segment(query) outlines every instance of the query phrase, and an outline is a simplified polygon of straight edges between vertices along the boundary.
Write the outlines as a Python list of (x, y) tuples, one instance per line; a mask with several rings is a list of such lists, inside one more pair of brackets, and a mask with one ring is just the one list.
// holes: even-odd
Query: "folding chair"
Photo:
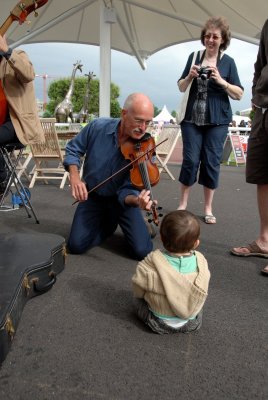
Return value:
[[(25, 209), (27, 213), (28, 217), (31, 217), (30, 210), (35, 218), (36, 223), (40, 224), (37, 217), (30, 200), (30, 192), (24, 186), (21, 180), (18, 170), (18, 166), (22, 162), (23, 156), (23, 152), (25, 148), (24, 144), (18, 143), (9, 143), (11, 144), (0, 145), (0, 152), (5, 162), (6, 169), (8, 174), (7, 179), (7, 185), (3, 194), (0, 200), (0, 211), (9, 211), (14, 210), (19, 208), (19, 205), (22, 205)], [(12, 195), (12, 201), (13, 205), (11, 206), (4, 205), (5, 199), (10, 191)], [(13, 193), (11, 187), (15, 185), (16, 193)]]
[(156, 155), (158, 162), (160, 166), (159, 168), (160, 174), (163, 170), (169, 175), (172, 180), (176, 180), (170, 171), (167, 165), (176, 145), (177, 142), (180, 135), (180, 126), (171, 124), (172, 125), (164, 125), (157, 139), (157, 142), (160, 142), (166, 139), (168, 139), (163, 143), (156, 147)]
[(61, 149), (55, 127), (56, 118), (42, 118), (40, 120), (44, 131), (45, 137), (45, 142), (40, 144), (32, 144), (30, 145), (33, 161), (34, 159), (35, 165), (33, 171), (33, 175), (30, 183), (29, 188), (32, 188), (37, 180), (42, 180), (47, 184), (49, 180), (60, 180), (60, 188), (63, 188), (69, 175), (69, 173), (64, 169), (63, 165), (64, 151)]
[(29, 146), (27, 146), (23, 149), (21, 157), (19, 161), (16, 169), (19, 177), (21, 178), (23, 175), (27, 180), (29, 183), (31, 180), (31, 178), (27, 169), (28, 169), (32, 156)]

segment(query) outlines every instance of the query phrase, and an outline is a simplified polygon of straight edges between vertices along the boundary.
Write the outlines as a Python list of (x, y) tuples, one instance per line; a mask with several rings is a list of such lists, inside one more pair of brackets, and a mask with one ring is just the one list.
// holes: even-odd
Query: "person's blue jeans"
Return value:
[(119, 224), (125, 237), (130, 255), (135, 259), (140, 260), (144, 258), (148, 253), (152, 251), (153, 245), (140, 208), (130, 207), (122, 207), (118, 201), (116, 196), (112, 197), (108, 197), (100, 196), (95, 193), (91, 193), (87, 201), (79, 203), (76, 210), (73, 221), (67, 246), (69, 251), (74, 254), (81, 254), (89, 249), (102, 243), (105, 239), (113, 234)]
[(210, 189), (217, 189), (219, 180), (220, 164), (222, 157), (224, 144), (228, 133), (228, 125), (212, 125), (198, 126), (192, 123), (186, 122), (182, 122), (181, 126), (183, 145), (183, 160), (179, 177), (179, 181), (186, 186), (191, 186), (196, 182), (198, 172), (199, 170), (199, 176), (198, 183)]

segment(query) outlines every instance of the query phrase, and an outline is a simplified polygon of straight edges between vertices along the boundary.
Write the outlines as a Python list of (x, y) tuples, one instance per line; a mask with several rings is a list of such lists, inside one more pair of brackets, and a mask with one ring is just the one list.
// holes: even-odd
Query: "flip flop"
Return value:
[[(259, 257), (268, 258), (268, 254), (267, 251), (261, 249), (257, 243), (255, 242), (257, 241), (253, 241), (253, 242), (249, 244), (246, 246), (242, 246), (238, 248), (234, 248), (231, 250), (231, 254), (238, 256), (248, 257), (251, 256), (255, 256)], [(246, 253), (237, 249), (246, 249), (249, 251)]]
[(266, 276), (268, 276), (268, 266), (267, 266), (265, 267), (261, 270), (261, 273)]
[(211, 214), (212, 215), (206, 215), (204, 216), (204, 220), (206, 224), (215, 224), (216, 222), (216, 218), (215, 216)]

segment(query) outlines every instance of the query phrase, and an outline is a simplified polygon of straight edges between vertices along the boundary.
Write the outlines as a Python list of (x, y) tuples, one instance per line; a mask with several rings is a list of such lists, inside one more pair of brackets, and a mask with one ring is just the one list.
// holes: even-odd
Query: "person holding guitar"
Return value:
[[(0, 34), (0, 146), (10, 143), (21, 143), (25, 145), (44, 141), (44, 134), (39, 120), (33, 82), (35, 78), (35, 74), (33, 66), (25, 52), (21, 50), (12, 50), (8, 45), (5, 36)], [(0, 196), (4, 193), (8, 180), (8, 174), (6, 170), (5, 163), (2, 157), (0, 157)]]
[[(138, 190), (134, 186), (130, 177), (129, 160), (125, 158), (122, 149), (125, 143), (129, 141), (133, 143), (133, 147), (147, 139), (146, 129), (154, 116), (154, 107), (150, 99), (142, 93), (135, 93), (128, 96), (121, 112), (121, 118), (97, 118), (84, 127), (78, 135), (67, 144), (64, 166), (69, 171), (72, 195), (78, 204), (74, 217), (67, 246), (69, 251), (74, 254), (81, 254), (89, 249), (102, 243), (105, 239), (113, 234), (119, 225), (123, 232), (126, 239), (128, 252), (134, 259), (142, 260), (152, 249), (153, 244), (143, 216), (141, 210), (149, 211), (156, 202), (152, 200), (151, 192), (145, 184), (144, 189)], [(85, 157), (83, 168), (83, 180), (80, 179), (81, 158)], [(124, 169), (124, 172), (117, 172)], [(106, 183), (100, 185), (99, 182)]]

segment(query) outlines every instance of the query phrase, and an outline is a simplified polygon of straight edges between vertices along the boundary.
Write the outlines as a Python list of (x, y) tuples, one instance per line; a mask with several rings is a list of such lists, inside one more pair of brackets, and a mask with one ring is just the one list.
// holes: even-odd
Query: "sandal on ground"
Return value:
[(204, 216), (204, 220), (206, 224), (215, 224), (216, 222), (216, 218), (215, 216), (211, 214), (212, 215), (206, 215)]
[[(248, 257), (251, 256), (255, 256), (259, 257), (268, 258), (268, 253), (267, 251), (260, 248), (256, 241), (253, 241), (253, 242), (247, 245), (248, 246), (237, 247), (239, 248), (234, 248), (231, 250), (231, 254), (238, 256)], [(247, 252), (244, 251), (246, 248)]]
[(268, 276), (268, 265), (262, 269), (261, 272), (263, 275)]

